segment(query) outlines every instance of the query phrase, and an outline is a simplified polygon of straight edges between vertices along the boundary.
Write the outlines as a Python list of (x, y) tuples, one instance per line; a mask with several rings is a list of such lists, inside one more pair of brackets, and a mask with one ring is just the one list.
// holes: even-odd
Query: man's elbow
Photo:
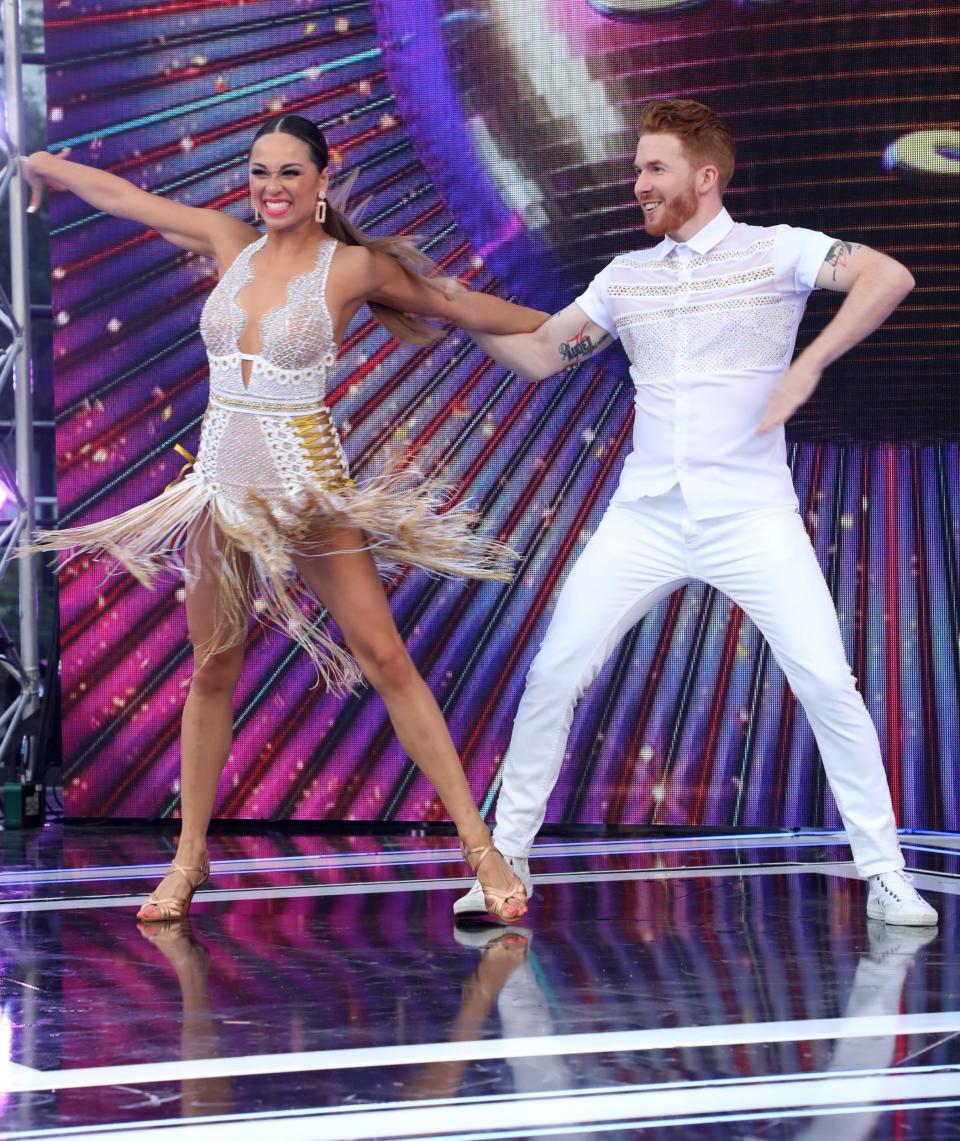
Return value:
[(891, 292), (895, 295), (898, 303), (906, 297), (914, 288), (916, 284), (915, 278), (908, 268), (901, 263), (891, 258), (886, 258), (884, 267), (886, 279)]
[(912, 273), (906, 267), (901, 265), (900, 267), (901, 273), (900, 277), (902, 290), (902, 297), (906, 297), (916, 286), (916, 281)]

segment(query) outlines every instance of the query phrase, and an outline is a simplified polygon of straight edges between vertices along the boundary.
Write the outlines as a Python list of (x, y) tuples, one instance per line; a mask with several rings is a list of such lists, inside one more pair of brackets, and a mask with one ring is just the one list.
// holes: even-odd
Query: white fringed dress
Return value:
[[(219, 620), (213, 653), (243, 640), (250, 616), (284, 630), (310, 655), (326, 685), (336, 689), (352, 687), (360, 679), (356, 662), (310, 614), (312, 595), (297, 573), (293, 559), (331, 554), (330, 531), (340, 527), (360, 528), (368, 547), (383, 570), (407, 563), (441, 575), (508, 580), (512, 556), (507, 547), (474, 533), (475, 514), (459, 506), (449, 508), (449, 488), (394, 470), (355, 484), (325, 398), (327, 381), (338, 357), (326, 298), (326, 282), (337, 242), (326, 238), (320, 243), (314, 269), (291, 280), (284, 305), (262, 317), (259, 354), (243, 354), (238, 347), (247, 320), (237, 296), (254, 276), (251, 261), (267, 239), (262, 238), (242, 251), (212, 292), (203, 309), (200, 327), (209, 359), (210, 389), (195, 465), (156, 498), (116, 516), (91, 525), (38, 533), (30, 550), (108, 553), (147, 586), (171, 567), (188, 577), (199, 570), (192, 550), (201, 534), (210, 536), (205, 548), (214, 552)], [(244, 384), (243, 361), (250, 361), (248, 384)]]

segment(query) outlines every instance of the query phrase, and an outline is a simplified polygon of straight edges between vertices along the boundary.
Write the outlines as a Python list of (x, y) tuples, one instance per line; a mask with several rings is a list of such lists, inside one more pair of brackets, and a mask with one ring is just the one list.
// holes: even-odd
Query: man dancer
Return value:
[[(692, 579), (703, 580), (732, 598), (761, 630), (810, 720), (858, 870), (869, 882), (867, 914), (890, 924), (935, 926), (938, 914), (915, 891), (904, 867), (876, 732), (846, 660), (832, 599), (805, 530), (786, 460), (783, 424), (814, 390), (825, 368), (877, 328), (915, 284), (901, 264), (867, 247), (790, 226), (758, 227), (733, 222), (721, 198), (734, 170), (735, 148), (728, 128), (708, 107), (691, 100), (669, 99), (650, 102), (641, 114), (635, 190), (648, 235), (664, 239), (657, 246), (618, 257), (597, 276), (582, 296), (531, 334), (474, 337), (493, 358), (525, 377), (538, 380), (582, 360), (619, 336), (630, 359), (637, 396), (633, 446), (606, 514), (566, 580), (541, 649), (531, 665), (506, 757), (494, 841), (529, 886), (528, 855), (559, 772), (575, 705), (624, 634), (665, 596)], [(809, 293), (817, 286), (848, 294), (830, 324), (791, 364), (796, 335)], [(484, 910), (476, 884), (453, 908), (458, 916)]]

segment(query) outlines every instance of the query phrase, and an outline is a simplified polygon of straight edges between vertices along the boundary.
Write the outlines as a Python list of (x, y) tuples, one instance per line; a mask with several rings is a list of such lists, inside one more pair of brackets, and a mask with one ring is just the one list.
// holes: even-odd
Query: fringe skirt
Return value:
[(420, 480), (408, 472), (389, 470), (364, 483), (330, 488), (308, 484), (292, 496), (268, 499), (262, 492), (248, 491), (241, 501), (215, 488), (197, 470), (190, 470), (157, 497), (115, 516), (93, 524), (38, 533), (20, 553), (69, 552), (68, 559), (83, 553), (108, 556), (149, 588), (162, 573), (174, 570), (189, 583), (200, 572), (199, 540), (215, 575), (218, 618), (209, 655), (243, 642), (251, 619), (283, 631), (305, 649), (324, 684), (335, 692), (352, 689), (362, 680), (357, 662), (311, 614), (319, 601), (297, 572), (295, 560), (329, 555), (344, 550), (331, 542), (331, 532), (343, 528), (359, 529), (383, 577), (404, 566), (415, 566), (435, 575), (506, 581), (511, 578), (515, 554), (501, 543), (475, 533), (476, 513), (459, 505), (450, 506), (450, 488), (432, 480)]

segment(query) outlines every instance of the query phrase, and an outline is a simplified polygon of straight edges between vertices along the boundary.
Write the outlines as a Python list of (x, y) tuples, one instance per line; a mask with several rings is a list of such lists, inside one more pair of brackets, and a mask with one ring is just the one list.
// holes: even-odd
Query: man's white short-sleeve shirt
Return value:
[(659, 494), (679, 485), (692, 518), (707, 518), (760, 507), (797, 505), (781, 427), (759, 437), (755, 432), (774, 386), (789, 366), (806, 301), (834, 239), (819, 232), (786, 226), (760, 227), (735, 223), (725, 209), (689, 240), (680, 244), (667, 236), (657, 247), (619, 256), (600, 273), (576, 302), (591, 320), (624, 343), (636, 392), (633, 450), (625, 462), (616, 498), (629, 500)]

